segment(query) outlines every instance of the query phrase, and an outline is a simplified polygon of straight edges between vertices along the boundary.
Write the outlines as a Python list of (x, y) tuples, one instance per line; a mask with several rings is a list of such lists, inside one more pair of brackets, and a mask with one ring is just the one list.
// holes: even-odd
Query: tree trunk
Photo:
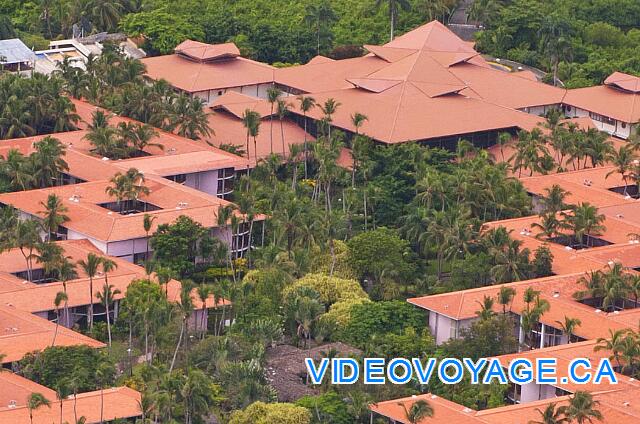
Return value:
[(304, 171), (305, 179), (309, 178), (308, 177), (308, 155), (307, 134), (307, 124), (306, 111), (303, 115), (304, 123)]
[(173, 355), (172, 361), (170, 366), (169, 373), (170, 374), (174, 368), (177, 356), (180, 346), (181, 345), (184, 332), (185, 326), (186, 317), (183, 316), (181, 328), (179, 337), (177, 345)]
[(88, 318), (89, 330), (92, 331), (93, 329), (93, 279), (90, 275), (90, 296), (89, 303)]
[(105, 301), (106, 317), (107, 322), (108, 340), (109, 348), (111, 348), (112, 342), (111, 330), (111, 326), (109, 312), (109, 305), (108, 301)]

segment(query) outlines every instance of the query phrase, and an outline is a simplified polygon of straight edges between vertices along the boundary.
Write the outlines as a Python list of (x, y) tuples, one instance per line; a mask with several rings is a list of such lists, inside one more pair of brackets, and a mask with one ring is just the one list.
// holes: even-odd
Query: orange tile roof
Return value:
[[(209, 121), (212, 127), (216, 130), (215, 134), (208, 138), (209, 142), (218, 147), (224, 144), (234, 145), (246, 151), (246, 129), (237, 114), (242, 114), (246, 108), (254, 110), (266, 107), (263, 103), (248, 102), (235, 104), (226, 107), (233, 108), (234, 113), (229, 113), (225, 110), (221, 110), (210, 116)], [(284, 156), (289, 156), (289, 146), (296, 144), (303, 144), (305, 137), (305, 131), (292, 120), (287, 118), (283, 120), (283, 131), (281, 131), (280, 122), (276, 117), (273, 121), (273, 153), (282, 154), (282, 132), (284, 132), (285, 148)], [(271, 124), (266, 112), (262, 117), (259, 133), (256, 139), (257, 143), (258, 159), (265, 159), (271, 152)], [(248, 156), (249, 162), (253, 165), (255, 154), (253, 140), (250, 138)], [(308, 133), (306, 137), (309, 144), (316, 139)], [(235, 166), (238, 170), (246, 168), (241, 166)]]
[[(54, 300), (58, 292), (63, 291), (63, 285), (59, 282), (36, 284), (15, 279), (19, 281), (11, 285), (0, 285), (0, 305), (10, 305), (18, 309), (34, 313), (54, 310)], [(107, 275), (108, 283), (121, 292), (113, 296), (117, 300), (124, 298), (127, 288), (134, 280), (147, 278), (144, 268), (119, 258), (109, 257), (116, 263), (117, 267)], [(68, 306), (73, 307), (89, 305), (89, 279), (80, 266), (76, 266), (77, 278), (67, 282)], [(69, 240), (55, 243), (63, 248), (64, 254), (69, 257), (72, 262), (76, 263), (80, 260), (85, 260), (90, 252), (102, 257), (106, 257), (100, 251), (87, 240)], [(26, 263), (18, 248), (0, 253), (0, 268), (5, 272), (18, 272), (26, 270)], [(169, 301), (179, 302), (180, 298), (181, 283), (175, 280), (171, 280), (167, 288)], [(98, 302), (97, 293), (102, 290), (105, 280), (103, 273), (99, 272), (94, 279), (94, 296), (93, 303)], [(216, 305), (212, 295), (206, 300), (207, 308), (230, 304), (227, 300), (223, 299)], [(195, 289), (192, 296), (195, 308), (201, 308), (202, 304)], [(40, 264), (34, 263), (34, 269), (40, 268)]]
[(604, 84), (606, 85), (615, 86), (629, 92), (636, 93), (640, 93), (640, 77), (635, 76), (627, 74), (620, 72), (615, 72), (605, 79)]
[(175, 52), (197, 61), (207, 61), (234, 58), (240, 56), (240, 51), (234, 43), (212, 44), (214, 45), (191, 40), (185, 40), (174, 48)]
[(456, 52), (475, 52), (471, 46), (462, 40), (452, 32), (448, 28), (438, 21), (434, 20), (395, 38), (390, 42), (383, 46), (387, 47), (411, 49)]
[(380, 402), (369, 405), (369, 409), (373, 412), (389, 418), (399, 423), (408, 424), (404, 408), (410, 409), (413, 403), (423, 399), (431, 405), (434, 411), (433, 417), (423, 419), (418, 424), (474, 424), (483, 423), (482, 420), (475, 418), (476, 411), (450, 401), (435, 395), (429, 394), (420, 395)]
[[(22, 192), (0, 194), (0, 203), (9, 204), (20, 210), (35, 216), (40, 216), (42, 209), (40, 202), (45, 202), (49, 194), (56, 193), (68, 209), (67, 215), (70, 219), (64, 226), (69, 229), (96, 240), (109, 242), (142, 238), (146, 236), (142, 223), (144, 217), (143, 213), (124, 216), (101, 207), (97, 204), (116, 201), (105, 193), (105, 188), (111, 184), (105, 180)], [(150, 194), (140, 198), (163, 209), (147, 213), (157, 217), (154, 223), (154, 229), (159, 225), (174, 222), (180, 215), (186, 215), (208, 228), (217, 227), (217, 214), (219, 208), (230, 204), (229, 202), (185, 186), (152, 176), (147, 178), (146, 186), (150, 189)]]
[(185, 58), (178, 54), (167, 55), (145, 58), (141, 60), (146, 67), (146, 75), (152, 79), (157, 80), (163, 79), (167, 81), (173, 86), (179, 89), (190, 93), (218, 89), (238, 87), (257, 84), (266, 84), (274, 81), (274, 68), (265, 64), (240, 57), (236, 57), (232, 59), (209, 62), (198, 62)]
[(56, 401), (56, 392), (53, 390), (6, 370), (0, 371), (0, 410), (11, 405), (18, 407), (26, 406), (29, 396), (33, 393), (40, 393), (50, 401)]
[[(104, 390), (78, 394), (75, 402), (72, 396), (62, 401), (63, 421), (68, 422), (75, 422), (74, 406), (78, 417), (86, 417), (86, 424), (96, 424), (101, 422), (101, 406), (103, 402), (103, 421), (110, 421), (120, 418), (133, 418), (141, 415), (140, 406), (141, 396), (139, 392), (126, 387), (118, 387)], [(33, 412), (33, 424), (48, 424), (60, 422), (60, 402), (56, 400), (51, 402), (51, 408), (41, 407)], [(29, 423), (29, 410), (24, 406), (14, 408), (0, 408), (0, 424)]]
[[(28, 312), (16, 309), (15, 307), (2, 304), (0, 308), (0, 353), (4, 354), (3, 363), (8, 363), (20, 360), (29, 352), (44, 349), (52, 345), (56, 325), (45, 319), (37, 317)], [(94, 348), (105, 347), (102, 343), (63, 327), (59, 326), (57, 335), (55, 340), (56, 346), (63, 346), (86, 345)]]
[(590, 87), (568, 90), (563, 99), (564, 104), (594, 112), (627, 123), (636, 123), (640, 121), (640, 93), (627, 91), (611, 86), (603, 85)]

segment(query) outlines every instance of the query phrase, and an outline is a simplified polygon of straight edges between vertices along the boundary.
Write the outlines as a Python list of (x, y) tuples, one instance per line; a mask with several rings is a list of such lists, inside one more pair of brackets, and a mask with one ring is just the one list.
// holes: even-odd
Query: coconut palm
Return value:
[(309, 178), (308, 177), (308, 156), (307, 133), (307, 116), (308, 112), (316, 106), (315, 99), (310, 96), (300, 96), (298, 99), (300, 103), (300, 110), (303, 114), (304, 126), (304, 160), (305, 158), (304, 167), (304, 171), (305, 179)]
[(622, 369), (621, 354), (624, 349), (624, 340), (628, 330), (615, 330), (609, 329), (609, 338), (597, 338), (597, 344), (594, 348), (594, 352), (598, 352), (604, 350), (611, 352), (610, 359), (616, 362), (617, 369)]
[(254, 159), (257, 165), (258, 160), (257, 145), (256, 139), (259, 133), (260, 125), (261, 121), (261, 117), (259, 113), (250, 109), (246, 109), (243, 114), (242, 118), (243, 124), (246, 130), (246, 136), (247, 158), (250, 158), (249, 142), (250, 138), (253, 138), (254, 150)]
[(149, 235), (153, 225), (153, 223), (157, 218), (157, 216), (153, 216), (148, 214), (145, 214), (143, 218), (143, 227), (145, 232), (146, 248), (145, 260), (149, 260)]
[(89, 299), (87, 320), (88, 322), (88, 327), (90, 331), (93, 329), (93, 305), (94, 301), (93, 280), (97, 274), (103, 258), (93, 253), (89, 253), (86, 260), (84, 259), (78, 261), (78, 265), (80, 266), (89, 279)]
[(507, 286), (501, 286), (497, 298), (498, 303), (502, 306), (503, 314), (506, 314), (507, 305), (510, 305), (512, 301), (515, 296), (516, 292), (514, 288)]
[(3, 174), (6, 175), (12, 190), (25, 190), (29, 189), (34, 185), (35, 181), (31, 168), (31, 164), (28, 158), (24, 156), (21, 152), (16, 149), (10, 149), (5, 159), (0, 156), (0, 167)]
[(14, 234), (12, 239), (13, 245), (12, 247), (17, 247), (20, 251), (25, 260), (27, 268), (27, 277), (29, 281), (33, 281), (33, 260), (37, 257), (34, 253), (40, 241), (40, 226), (38, 222), (34, 220), (29, 219), (27, 220), (19, 220), (15, 223)]
[(307, 6), (307, 12), (304, 18), (304, 22), (308, 25), (314, 28), (317, 46), (316, 54), (319, 55), (321, 51), (321, 39), (323, 35), (330, 37), (332, 32), (327, 29), (333, 23), (339, 19), (331, 7), (331, 3), (327, 0), (320, 0), (322, 1), (312, 3)]
[(578, 318), (572, 318), (565, 316), (563, 321), (555, 321), (559, 326), (560, 330), (567, 336), (568, 343), (571, 343), (573, 341), (575, 329), (581, 325), (581, 320)]
[(111, 330), (110, 307), (114, 301), (114, 297), (122, 293), (119, 289), (114, 289), (112, 284), (105, 283), (102, 292), (98, 292), (96, 296), (100, 301), (105, 308), (106, 314), (107, 327), (108, 337), (108, 344), (110, 348), (112, 344)]
[[(273, 126), (274, 108), (277, 102), (279, 106), (279, 99), (282, 94), (282, 90), (277, 87), (273, 86), (267, 89), (267, 99), (270, 105), (270, 117), (269, 115), (270, 123), (270, 153), (273, 153)], [(284, 149), (283, 154), (284, 156)]]
[[(355, 145), (355, 139), (357, 139), (359, 135), (359, 131), (362, 126), (369, 118), (365, 115), (357, 112), (351, 115), (352, 124), (355, 129), (355, 134), (354, 143)], [(357, 165), (356, 156), (352, 154), (353, 159), (352, 168), (352, 187), (355, 187), (355, 177)], [(352, 150), (354, 150), (353, 147), (352, 145)]]
[(60, 178), (63, 172), (68, 171), (68, 165), (64, 158), (66, 148), (58, 139), (48, 136), (33, 144), (35, 151), (29, 157), (34, 174), (33, 177), (36, 181), (36, 185), (40, 188), (49, 187), (61, 182)]
[(538, 407), (536, 410), (540, 415), (540, 420), (530, 420), (527, 424), (564, 424), (569, 422), (569, 419), (564, 416), (565, 414), (566, 407), (562, 406), (556, 408), (557, 404), (552, 402), (553, 403), (548, 404), (544, 410), (540, 410)]
[(52, 342), (51, 346), (55, 346), (56, 336), (57, 338), (58, 329), (60, 322), (60, 306), (68, 301), (68, 297), (65, 291), (57, 293), (55, 298), (54, 303), (56, 314), (56, 325)]
[(38, 392), (34, 392), (29, 395), (27, 401), (27, 407), (29, 414), (30, 423), (33, 424), (33, 415), (34, 411), (44, 406), (51, 408), (51, 403), (45, 396)]
[(594, 400), (591, 393), (584, 391), (577, 391), (570, 397), (568, 406), (566, 408), (565, 413), (570, 422), (574, 421), (578, 424), (591, 423), (595, 420), (599, 421), (603, 421), (603, 415), (597, 408), (600, 401)]
[(482, 302), (478, 301), (477, 302), (480, 306), (481, 309), (478, 311), (476, 311), (476, 315), (483, 321), (485, 321), (493, 317), (495, 314), (493, 310), (493, 306), (495, 302), (494, 298), (485, 295)]
[(397, 18), (400, 10), (409, 11), (411, 8), (411, 3), (407, 0), (376, 0), (376, 8), (380, 8), (385, 2), (388, 6), (388, 11), (390, 19), (390, 41), (393, 41), (394, 37), (395, 26), (397, 22)]
[(47, 232), (47, 240), (50, 241), (56, 240), (58, 230), (60, 226), (69, 221), (69, 217), (65, 214), (69, 209), (62, 203), (62, 199), (54, 193), (48, 195), (46, 203), (40, 201), (40, 205), (44, 207), (44, 211), (38, 212), (43, 215), (42, 227)]
[(432, 406), (425, 400), (421, 400), (413, 402), (409, 408), (406, 407), (405, 403), (401, 402), (398, 403), (403, 409), (405, 417), (410, 424), (418, 424), (426, 418), (434, 417), (434, 410)]
[[(209, 297), (213, 292), (213, 289), (210, 285), (202, 284), (197, 287), (197, 291), (198, 297), (202, 304), (201, 311), (200, 329), (203, 338), (207, 331), (205, 324), (207, 312), (207, 306), (206, 302)], [(197, 329), (197, 322), (196, 324), (196, 331)]]
[(334, 98), (328, 98), (320, 107), (324, 115), (323, 119), (327, 126), (329, 140), (331, 137), (331, 125), (333, 121), (333, 116), (336, 112), (341, 103), (336, 101)]
[(65, 327), (70, 328), (70, 317), (68, 307), (68, 303), (67, 282), (77, 277), (76, 268), (76, 263), (71, 262), (70, 258), (66, 257), (62, 257), (57, 266), (57, 270), (58, 278), (63, 285), (63, 292), (65, 296), (63, 299), (64, 304), (65, 322)]
[(619, 173), (625, 183), (624, 192), (625, 197), (628, 193), (627, 188), (630, 168), (635, 158), (635, 154), (631, 146), (627, 145), (622, 145), (617, 151), (613, 151), (608, 158), (615, 169), (606, 174), (606, 178), (615, 173)]
[(176, 305), (181, 317), (181, 324), (179, 338), (172, 359), (169, 370), (170, 374), (173, 370), (176, 362), (177, 356), (183, 340), (185, 331), (186, 331), (187, 322), (193, 311), (193, 301), (191, 297), (191, 291), (194, 284), (187, 280), (183, 280), (180, 295), (180, 302)]
[(288, 114), (290, 110), (290, 105), (286, 101), (282, 99), (277, 99), (277, 114), (280, 124), (281, 133), (282, 151), (282, 157), (286, 156), (285, 138), (284, 127), (284, 119)]
[(602, 224), (606, 218), (604, 214), (599, 214), (597, 207), (585, 202), (574, 207), (570, 213), (564, 213), (566, 227), (573, 232), (573, 238), (575, 243), (580, 247), (584, 247), (586, 238), (586, 247), (590, 246), (592, 236), (597, 235), (606, 230), (606, 227)]

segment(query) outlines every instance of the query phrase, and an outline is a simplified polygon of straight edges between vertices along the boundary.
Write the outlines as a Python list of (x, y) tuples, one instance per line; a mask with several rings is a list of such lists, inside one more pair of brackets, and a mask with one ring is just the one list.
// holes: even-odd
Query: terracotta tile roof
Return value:
[(331, 58), (325, 56), (319, 55), (317, 55), (315, 56), (306, 63), (309, 64), (316, 64), (323, 63), (334, 62), (335, 60)]
[[(103, 421), (110, 421), (120, 418), (133, 418), (141, 415), (140, 408), (141, 394), (136, 391), (123, 386), (104, 390), (78, 394), (76, 402), (72, 397), (63, 400), (63, 422), (75, 422), (74, 404), (78, 417), (86, 417), (86, 424), (96, 424), (101, 422), (101, 405), (103, 401)], [(57, 400), (51, 402), (51, 408), (42, 407), (33, 412), (33, 424), (48, 424), (60, 421), (60, 404)], [(27, 408), (23, 406), (15, 408), (0, 408), (0, 424), (29, 423), (29, 413)]]
[(240, 51), (234, 43), (213, 44), (213, 45), (191, 40), (186, 40), (175, 47), (174, 51), (191, 59), (202, 62), (216, 60), (235, 58), (240, 56)]
[[(236, 115), (241, 115), (247, 108), (264, 112), (267, 104), (263, 103), (247, 102), (249, 103), (238, 103), (228, 106), (235, 113), (230, 113), (225, 110), (220, 110), (209, 117), (210, 124), (216, 131), (207, 141), (218, 147), (224, 144), (234, 145), (246, 152), (246, 131), (241, 118)], [(282, 132), (284, 132), (285, 150), (284, 155), (289, 156), (289, 146), (304, 143), (305, 135), (304, 129), (287, 117), (283, 121), (283, 131), (281, 131), (280, 122), (276, 117), (273, 121), (273, 153), (282, 154)], [(271, 152), (271, 126), (268, 109), (265, 116), (261, 112), (262, 118), (257, 140), (258, 159), (265, 159)], [(254, 158), (255, 154), (253, 140), (250, 138), (249, 145), (248, 158), (251, 164), (255, 162)], [(315, 138), (307, 133), (306, 138), (309, 143), (313, 142)], [(245, 169), (246, 165), (236, 165), (237, 170)]]
[(399, 423), (410, 424), (406, 417), (404, 406), (408, 409), (416, 402), (420, 400), (425, 400), (431, 405), (434, 411), (433, 417), (423, 419), (418, 424), (475, 424), (485, 422), (475, 417), (476, 411), (470, 409), (435, 395), (427, 394), (422, 394), (416, 396), (380, 402), (369, 405), (369, 409), (376, 413), (389, 418)]
[[(636, 123), (640, 121), (640, 93), (627, 91), (610, 85), (604, 85), (568, 90), (563, 100), (564, 104), (579, 108), (612, 118), (627, 123)], [(627, 86), (628, 82), (624, 82), (623, 85)]]
[[(546, 299), (550, 305), (550, 309), (541, 316), (540, 322), (558, 328), (557, 321), (563, 322), (565, 317), (578, 318), (583, 322), (574, 332), (578, 336), (587, 339), (591, 339), (599, 337), (607, 337), (609, 329), (616, 330), (630, 327), (615, 319), (620, 314), (607, 314), (573, 300), (573, 293), (583, 289), (577, 282), (583, 274), (575, 274), (549, 277), (506, 284), (516, 290), (516, 294), (510, 306), (512, 312), (519, 314), (527, 308), (523, 300), (523, 293), (529, 286), (541, 292), (541, 298)], [(477, 317), (476, 313), (480, 308), (480, 304), (485, 296), (496, 298), (499, 292), (501, 285), (485, 287), (455, 292), (409, 299), (408, 302), (424, 309), (435, 312), (458, 321)], [(495, 312), (502, 312), (501, 305), (497, 304), (493, 306)]]
[[(4, 354), (3, 363), (8, 363), (20, 360), (28, 353), (37, 350), (42, 350), (52, 345), (56, 325), (47, 320), (17, 309), (11, 305), (1, 304), (0, 309), (0, 353)], [(55, 342), (57, 346), (87, 345), (94, 348), (105, 347), (102, 343), (63, 327), (59, 326)]]
[(458, 37), (439, 21), (435, 20), (397, 37), (392, 41), (384, 45), (386, 47), (423, 50), (443, 51), (450, 52), (467, 52), (476, 53), (471, 46)]
[[(146, 75), (152, 79), (157, 80), (164, 79), (176, 88), (190, 93), (209, 90), (238, 87), (257, 84), (266, 84), (274, 81), (274, 68), (268, 65), (240, 57), (234, 57), (233, 59), (210, 62), (197, 62), (186, 58), (178, 54), (161, 56), (144, 58), (142, 61), (146, 67)], [(212, 51), (208, 53), (201, 53), (206, 56)]]
[(605, 79), (604, 85), (615, 86), (629, 92), (636, 93), (640, 93), (640, 77), (635, 76), (627, 74), (620, 72), (615, 72)]
[(40, 393), (50, 401), (56, 401), (56, 392), (46, 387), (27, 379), (7, 370), (0, 371), (0, 410), (6, 408), (10, 405), (17, 407), (21, 407), (26, 406), (29, 396), (33, 393)]
[(468, 62), (449, 67), (449, 71), (463, 81), (473, 91), (467, 95), (481, 98), (489, 102), (516, 109), (534, 106), (560, 104), (566, 91), (559, 88), (523, 77), (515, 73), (510, 73), (488, 67), (477, 66)]
[[(111, 184), (107, 180), (85, 183), (23, 192), (5, 193), (0, 195), (0, 203), (11, 205), (20, 210), (35, 216), (40, 216), (42, 209), (40, 202), (45, 202), (49, 194), (55, 193), (62, 199), (62, 203), (68, 208), (67, 214), (70, 219), (64, 226), (85, 236), (103, 242), (111, 242), (146, 237), (142, 223), (145, 214), (121, 215), (97, 205), (99, 204), (116, 201), (105, 193), (105, 189)], [(150, 190), (149, 196), (143, 196), (139, 199), (155, 205), (163, 209), (147, 213), (157, 217), (154, 223), (154, 229), (160, 224), (171, 223), (181, 215), (186, 215), (208, 228), (217, 227), (217, 213), (219, 208), (231, 204), (224, 200), (173, 182), (150, 176), (145, 184)]]

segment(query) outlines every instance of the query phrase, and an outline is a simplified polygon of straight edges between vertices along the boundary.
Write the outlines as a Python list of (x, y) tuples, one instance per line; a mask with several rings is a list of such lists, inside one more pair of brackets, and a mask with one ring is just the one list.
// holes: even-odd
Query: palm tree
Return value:
[(495, 301), (492, 297), (484, 295), (482, 302), (477, 301), (481, 308), (476, 314), (480, 319), (480, 320), (485, 321), (493, 317), (495, 314), (493, 310), (493, 306)]
[(557, 86), (558, 80), (558, 65), (561, 60), (570, 56), (572, 45), (570, 38), (571, 32), (571, 26), (565, 20), (559, 19), (555, 14), (545, 15), (538, 32), (540, 39), (540, 45), (543, 46), (543, 50), (549, 57), (553, 71), (553, 84)]
[(423, 420), (434, 416), (434, 410), (432, 406), (425, 400), (418, 400), (413, 403), (408, 409), (405, 404), (406, 403), (401, 402), (397, 403), (402, 407), (404, 411), (405, 417), (409, 422), (411, 424), (419, 424)]
[(538, 408), (535, 410), (541, 415), (540, 420), (530, 420), (527, 424), (564, 424), (569, 422), (569, 419), (564, 416), (566, 407), (562, 406), (556, 409), (556, 403), (549, 403), (543, 411)]
[(606, 230), (606, 226), (602, 225), (606, 218), (604, 214), (599, 214), (597, 207), (592, 205), (587, 202), (584, 202), (573, 208), (572, 213), (564, 214), (567, 228), (573, 231), (574, 242), (577, 243), (579, 247), (583, 247), (585, 238), (586, 238), (586, 246), (590, 247), (591, 236), (599, 234)]
[(48, 195), (46, 203), (40, 201), (40, 205), (44, 207), (44, 211), (38, 212), (43, 215), (43, 228), (47, 233), (47, 240), (50, 241), (56, 240), (57, 236), (56, 235), (60, 226), (69, 221), (69, 217), (65, 214), (69, 209), (62, 203), (62, 199), (54, 193)]
[(13, 191), (30, 189), (35, 182), (28, 158), (24, 156), (21, 152), (16, 149), (10, 149), (7, 154), (6, 159), (0, 163), (2, 166), (2, 172), (7, 176)]
[[(273, 153), (273, 125), (274, 107), (277, 102), (279, 107), (278, 99), (282, 95), (282, 91), (278, 87), (272, 86), (267, 89), (267, 99), (270, 104), (270, 153)], [(283, 154), (284, 156), (284, 149)]]
[(321, 51), (321, 39), (322, 35), (331, 36), (331, 32), (327, 30), (329, 26), (338, 19), (331, 6), (331, 3), (327, 0), (322, 0), (317, 3), (312, 3), (307, 6), (307, 12), (304, 18), (304, 22), (308, 25), (314, 27), (317, 47), (316, 54), (319, 55)]
[(60, 181), (61, 174), (69, 169), (67, 163), (64, 159), (66, 148), (59, 140), (50, 136), (48, 136), (34, 144), (35, 151), (29, 157), (34, 173), (33, 177), (38, 187), (42, 188), (51, 186)]
[(567, 337), (568, 343), (571, 343), (574, 336), (575, 329), (581, 325), (581, 320), (577, 318), (570, 318), (565, 316), (563, 322), (559, 321), (556, 321), (562, 331)]
[(179, 94), (176, 98), (170, 108), (168, 122), (169, 120), (168, 128), (181, 136), (195, 140), (208, 137), (214, 134), (213, 130), (209, 124), (209, 114), (205, 110), (205, 102), (197, 96), (192, 97), (185, 94)]
[(595, 408), (599, 405), (599, 401), (593, 399), (593, 397), (591, 393), (584, 391), (577, 391), (570, 397), (568, 406), (566, 408), (565, 413), (570, 422), (574, 421), (579, 424), (592, 423), (594, 419), (600, 421), (604, 420), (601, 412)]
[(100, 301), (105, 308), (106, 312), (106, 316), (108, 337), (108, 341), (109, 347), (111, 347), (112, 341), (111, 332), (111, 328), (110, 311), (109, 307), (114, 301), (114, 297), (120, 294), (122, 292), (118, 289), (113, 290), (113, 285), (106, 283), (105, 282), (102, 292), (98, 292), (96, 296)]
[(95, 25), (103, 31), (112, 32), (117, 26), (123, 12), (123, 6), (119, 1), (105, 0), (91, 0), (86, 5), (86, 10)]
[(135, 209), (137, 201), (142, 194), (147, 195), (151, 192), (144, 184), (146, 180), (143, 174), (135, 168), (131, 168), (123, 174), (120, 171), (109, 180), (113, 184), (105, 188), (105, 192), (111, 197), (115, 197), (117, 202), (120, 206), (120, 212), (123, 212), (122, 200), (127, 200), (131, 202), (131, 207)]
[[(353, 125), (355, 129), (355, 138), (357, 139), (359, 136), (359, 130), (364, 123), (368, 121), (368, 117), (365, 115), (357, 112), (351, 116), (352, 125)], [(355, 187), (355, 178), (357, 165), (356, 156), (352, 153), (353, 162), (352, 167), (352, 187)], [(354, 146), (352, 144), (352, 151), (354, 150)]]
[(64, 303), (65, 321), (65, 327), (70, 328), (70, 317), (68, 307), (68, 302), (67, 283), (68, 281), (77, 277), (77, 274), (75, 269), (76, 265), (67, 257), (63, 257), (60, 262), (57, 266), (58, 278), (62, 282), (63, 286), (63, 292), (65, 296), (63, 299)]
[(308, 157), (307, 134), (307, 113), (316, 106), (315, 99), (310, 96), (303, 96), (305, 95), (299, 97), (300, 106), (300, 110), (303, 114), (304, 126), (304, 159), (305, 157), (304, 167), (305, 179), (309, 178), (308, 177)]
[(27, 268), (27, 277), (29, 281), (33, 280), (32, 270), (33, 268), (34, 251), (40, 242), (40, 237), (39, 230), (40, 226), (38, 222), (30, 219), (24, 220), (19, 219), (15, 224), (15, 231), (13, 241), (13, 245), (19, 249), (25, 260)]
[(506, 309), (507, 305), (510, 305), (512, 301), (515, 296), (516, 292), (514, 288), (506, 286), (501, 286), (498, 295), (497, 299), (499, 304), (502, 305), (503, 315), (506, 314)]
[(89, 253), (86, 260), (82, 259), (83, 260), (78, 261), (78, 265), (82, 268), (84, 272), (89, 278), (90, 283), (89, 286), (89, 292), (90, 294), (88, 308), (88, 325), (90, 332), (93, 328), (93, 302), (94, 304), (93, 280), (97, 273), (100, 266), (103, 258), (93, 253)]
[(143, 225), (146, 236), (145, 238), (146, 242), (146, 249), (145, 260), (149, 260), (149, 235), (154, 222), (157, 218), (157, 216), (153, 216), (148, 214), (145, 214), (143, 218)]
[(236, 283), (236, 278), (233, 260), (232, 256), (233, 242), (233, 232), (230, 228), (230, 223), (231, 219), (234, 214), (232, 205), (229, 205), (218, 208), (217, 223), (218, 227), (222, 230), (225, 235), (226, 241), (228, 247), (227, 252), (227, 265), (231, 270), (233, 278), (234, 284)]
[(52, 346), (55, 346), (56, 336), (57, 338), (58, 329), (60, 322), (60, 306), (68, 301), (68, 297), (65, 291), (61, 292), (58, 292), (55, 297), (54, 304), (56, 312), (56, 325), (52, 342)]
[(45, 406), (51, 409), (51, 403), (45, 396), (38, 392), (34, 392), (29, 395), (27, 401), (27, 406), (29, 414), (30, 423), (33, 424), (33, 412), (40, 407)]
[(258, 160), (257, 149), (257, 144), (256, 139), (258, 135), (261, 121), (261, 117), (259, 113), (250, 109), (246, 109), (243, 114), (242, 121), (243, 119), (243, 124), (246, 130), (246, 136), (247, 158), (250, 159), (249, 141), (251, 136), (253, 138), (254, 146), (254, 158), (257, 165)]
[(614, 331), (611, 329), (609, 329), (609, 338), (597, 338), (597, 344), (594, 348), (594, 352), (598, 352), (602, 350), (610, 351), (611, 353), (610, 359), (615, 361), (618, 369), (622, 370), (621, 357), (621, 353), (624, 348), (624, 340), (628, 330), (618, 330)]
[(624, 195), (628, 196), (627, 189), (630, 168), (635, 158), (635, 155), (632, 149), (629, 145), (622, 145), (618, 150), (613, 152), (609, 157), (609, 161), (614, 165), (615, 169), (606, 174), (606, 178), (617, 172), (621, 175), (625, 185), (624, 190)]
[(191, 296), (191, 291), (194, 285), (189, 281), (185, 279), (182, 283), (180, 298), (180, 303), (176, 305), (181, 317), (181, 326), (178, 341), (172, 359), (169, 370), (169, 374), (173, 371), (177, 357), (178, 352), (182, 343), (186, 329), (188, 319), (193, 311), (193, 302)]
[(508, 145), (513, 139), (512, 135), (509, 133), (505, 132), (498, 134), (497, 143), (501, 154), (502, 162), (506, 161), (505, 160), (504, 151), (504, 147)]
[(328, 128), (328, 134), (329, 140), (331, 137), (331, 126), (333, 114), (335, 114), (337, 110), (341, 103), (337, 102), (334, 98), (328, 98), (323, 105), (320, 106), (321, 109), (324, 115), (323, 119), (326, 124)]
[[(201, 325), (202, 339), (208, 330), (205, 327), (205, 319), (207, 312), (207, 307), (206, 303), (208, 298), (213, 293), (213, 289), (210, 285), (202, 284), (197, 287), (197, 293), (200, 300), (202, 304), (201, 315), (202, 313), (201, 320)], [(196, 331), (197, 329), (197, 323), (196, 325)]]
[(397, 21), (397, 17), (400, 9), (408, 12), (411, 8), (411, 3), (407, 0), (376, 0), (376, 8), (380, 8), (384, 3), (388, 3), (388, 8), (390, 20), (390, 41), (393, 41), (394, 35), (395, 25)]
[(277, 101), (277, 114), (280, 124), (281, 131), (282, 151), (282, 157), (286, 156), (285, 140), (284, 125), (283, 121), (289, 112), (289, 104), (285, 100), (279, 99)]

